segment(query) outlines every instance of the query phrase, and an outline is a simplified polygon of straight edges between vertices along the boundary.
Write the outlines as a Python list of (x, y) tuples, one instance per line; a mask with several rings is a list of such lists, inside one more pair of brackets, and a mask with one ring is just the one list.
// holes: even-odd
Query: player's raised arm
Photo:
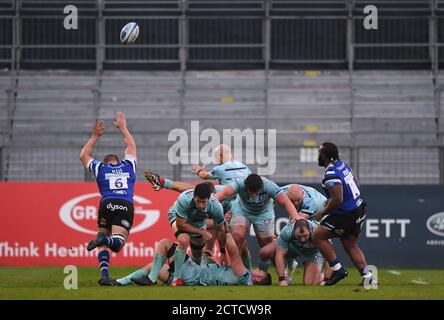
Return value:
[(105, 129), (103, 120), (98, 120), (93, 124), (92, 135), (81, 151), (80, 154), (80, 160), (86, 168), (89, 164), (91, 160), (93, 160), (92, 154), (93, 148), (95, 144), (103, 133)]
[(304, 214), (298, 213), (296, 209), (284, 192), (281, 192), (276, 199), (277, 203), (285, 208), (288, 214), (290, 219), (294, 220), (301, 219), (305, 219), (309, 216)]
[(114, 125), (118, 128), (122, 135), (123, 136), (126, 147), (125, 152), (125, 156), (129, 155), (135, 158), (137, 158), (136, 148), (136, 144), (134, 139), (127, 128), (125, 116), (123, 112), (117, 112), (116, 118), (114, 121)]
[(211, 179), (211, 175), (210, 175), (209, 171), (205, 170), (205, 168), (204, 167), (199, 165), (200, 164), (193, 164), (192, 167), (192, 173), (196, 174), (198, 176), (202, 179), (206, 180)]
[(214, 195), (215, 197), (219, 202), (224, 200), (236, 194), (236, 190), (230, 185), (227, 185), (224, 189), (218, 192)]

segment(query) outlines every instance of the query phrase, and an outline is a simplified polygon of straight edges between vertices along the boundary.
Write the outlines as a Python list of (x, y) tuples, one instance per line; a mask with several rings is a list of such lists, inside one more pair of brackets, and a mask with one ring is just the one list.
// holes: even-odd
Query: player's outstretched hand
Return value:
[(204, 170), (204, 167), (199, 165), (200, 164), (193, 164), (192, 167), (192, 173), (198, 175), (201, 170)]
[(95, 137), (99, 137), (103, 134), (105, 129), (104, 122), (103, 120), (96, 120), (96, 121), (93, 125), (93, 134)]
[(125, 116), (123, 112), (117, 112), (116, 117), (115, 121), (114, 119), (114, 125), (117, 127), (115, 128), (121, 129), (126, 128), (126, 121)]

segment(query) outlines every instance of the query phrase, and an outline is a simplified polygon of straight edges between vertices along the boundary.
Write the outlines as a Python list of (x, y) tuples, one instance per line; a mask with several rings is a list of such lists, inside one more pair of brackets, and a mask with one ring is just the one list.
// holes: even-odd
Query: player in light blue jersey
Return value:
[(241, 178), (245, 179), (251, 172), (248, 166), (236, 160), (234, 160), (230, 149), (227, 145), (222, 144), (215, 148), (213, 156), (215, 161), (218, 165), (213, 168), (209, 171), (207, 171), (201, 166), (195, 163), (192, 168), (192, 172), (199, 176), (202, 179), (209, 180), (217, 180), (222, 185), (226, 185), (236, 179)]
[[(255, 231), (259, 246), (263, 247), (274, 240), (275, 226), (274, 201), (285, 208), (291, 219), (305, 218), (305, 216), (300, 215), (280, 187), (273, 182), (256, 174), (251, 174), (245, 179), (237, 179), (220, 192), (216, 193), (215, 197), (219, 200), (222, 200), (231, 197), (236, 194), (238, 195), (231, 208), (232, 212), (232, 218), (230, 223), (232, 227), (234, 239), (240, 251), (246, 244), (246, 239), (251, 223)], [(259, 261), (259, 266), (261, 270), (266, 271), (271, 261)]]
[(315, 189), (304, 185), (296, 184), (291, 184), (281, 187), (282, 189), (287, 195), (289, 199), (295, 207), (297, 211), (307, 214), (311, 218), (317, 213), (323, 210), (327, 199), (324, 195)]
[(329, 239), (335, 237), (339, 237), (345, 250), (351, 259), (363, 278), (363, 283), (373, 281), (373, 277), (367, 266), (365, 256), (357, 244), (362, 225), (366, 218), (365, 204), (361, 196), (357, 180), (351, 168), (339, 158), (339, 152), (336, 145), (329, 142), (325, 142), (320, 146), (318, 159), (319, 165), (326, 168), (322, 184), (327, 196), (328, 201), (324, 209), (316, 214), (317, 220), (321, 220), (321, 225), (315, 230), (314, 237), (317, 246), (328, 261), (332, 269), (333, 273), (332, 277), (325, 282), (325, 285), (333, 285), (347, 276), (348, 274), (337, 258), (335, 250)]
[[(281, 187), (282, 189), (287, 195), (290, 201), (295, 207), (299, 212), (306, 214), (312, 219), (316, 213), (322, 211), (327, 200), (325, 196), (321, 193), (315, 189), (307, 186), (296, 184), (291, 184)], [(296, 260), (292, 257), (288, 256), (286, 260), (286, 265), (285, 274), (291, 283), (292, 276), (298, 264)], [(270, 244), (266, 246), (275, 246), (274, 244)], [(268, 250), (264, 248), (265, 253)]]
[(100, 285), (112, 285), (113, 283), (109, 278), (109, 274), (108, 270), (110, 258), (109, 250), (118, 253), (124, 245), (129, 234), (133, 222), (134, 210), (133, 202), (134, 186), (136, 179), (136, 145), (132, 136), (126, 126), (126, 121), (124, 113), (118, 112), (115, 119), (114, 124), (119, 130), (123, 137), (126, 146), (124, 159), (120, 161), (117, 155), (112, 154), (105, 156), (103, 162), (96, 160), (92, 157), (93, 148), (96, 143), (104, 132), (105, 128), (102, 120), (94, 122), (92, 135), (81, 151), (80, 155), (80, 159), (83, 164), (95, 177), (101, 196), (98, 217), (98, 226), (99, 232), (95, 240), (90, 241), (87, 248), (90, 251), (98, 247), (99, 249), (98, 257), (101, 273)]
[(284, 286), (288, 285), (289, 278), (285, 273), (285, 259), (291, 258), (299, 260), (304, 267), (303, 283), (306, 285), (319, 285), (324, 279), (322, 272), (322, 266), (324, 262), (324, 258), (316, 246), (312, 238), (314, 230), (318, 227), (319, 223), (312, 220), (301, 219), (296, 221), (290, 221), (281, 231), (276, 241), (267, 245), (260, 250), (260, 255), (262, 259), (274, 259), (277, 274), (279, 279), (279, 284)]
[[(193, 189), (182, 192), (172, 207), (169, 211), (168, 216), (173, 229), (178, 228), (175, 233), (178, 243), (178, 248), (175, 253), (175, 271), (174, 278), (172, 282), (172, 286), (182, 285), (183, 281), (180, 277), (181, 268), (185, 258), (185, 252), (189, 244), (192, 251), (192, 258), (200, 264), (202, 251), (206, 241), (213, 240), (213, 235), (206, 230), (206, 219), (213, 219), (217, 239), (221, 248), (225, 248), (225, 236), (223, 224), (224, 220), (223, 208), (219, 201), (213, 196), (210, 187), (207, 183), (200, 183)], [(222, 254), (221, 260), (226, 261)]]

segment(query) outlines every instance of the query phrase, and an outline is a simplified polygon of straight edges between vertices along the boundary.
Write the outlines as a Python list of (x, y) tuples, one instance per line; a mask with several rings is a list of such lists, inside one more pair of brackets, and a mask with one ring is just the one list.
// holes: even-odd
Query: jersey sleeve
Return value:
[(124, 160), (129, 163), (130, 163), (134, 172), (135, 173), (136, 173), (137, 161), (137, 160), (134, 156), (130, 155), (125, 155)]
[(342, 182), (338, 174), (332, 169), (325, 171), (323, 182), (321, 183), (328, 189), (334, 186), (338, 185), (342, 185)]
[(280, 234), (277, 239), (277, 245), (279, 249), (286, 253), (287, 251), (288, 253), (288, 244), (290, 239), (291, 233), (291, 231), (287, 224), (283, 229), (282, 229)]
[(177, 200), (176, 203), (175, 207), (176, 215), (180, 217), (181, 218), (186, 219), (188, 216), (189, 203), (188, 198), (186, 193), (182, 193)]
[(213, 168), (208, 172), (210, 179), (215, 180), (216, 180), (220, 178), (220, 166), (217, 166)]
[(284, 190), (275, 183), (275, 182), (267, 180), (267, 192), (271, 198), (273, 198), (275, 201), (277, 198)]
[(213, 205), (211, 213), (214, 223), (216, 226), (220, 226), (224, 221), (224, 212), (222, 204), (214, 198), (213, 201)]
[(95, 178), (97, 178), (100, 166), (102, 163), (99, 161), (95, 159), (91, 159), (87, 164), (87, 169), (93, 174)]
[(244, 179), (238, 178), (240, 179), (236, 179), (228, 184), (234, 189), (236, 193), (239, 193), (243, 188), (244, 190)]

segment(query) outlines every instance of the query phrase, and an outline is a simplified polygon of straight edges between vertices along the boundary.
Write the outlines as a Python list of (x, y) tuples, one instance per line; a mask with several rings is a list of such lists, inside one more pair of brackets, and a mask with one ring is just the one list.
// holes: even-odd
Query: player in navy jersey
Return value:
[(348, 275), (347, 271), (343, 268), (336, 255), (335, 249), (329, 240), (330, 238), (339, 237), (345, 250), (361, 274), (364, 280), (372, 277), (371, 272), (369, 272), (364, 254), (357, 245), (358, 238), (365, 218), (365, 204), (361, 196), (357, 180), (353, 172), (349, 166), (339, 158), (339, 153), (336, 145), (329, 142), (325, 142), (320, 146), (318, 159), (319, 165), (326, 168), (322, 182), (323, 187), (328, 199), (325, 208), (316, 214), (316, 219), (321, 221), (320, 226), (314, 231), (314, 238), (316, 245), (327, 260), (333, 272), (331, 278), (326, 281), (324, 285), (333, 285)]
[(117, 253), (121, 250), (125, 243), (133, 223), (134, 210), (133, 199), (136, 176), (136, 144), (126, 125), (125, 115), (118, 111), (114, 124), (119, 130), (123, 137), (126, 147), (124, 155), (124, 159), (120, 161), (117, 155), (112, 154), (106, 155), (102, 162), (95, 160), (92, 156), (93, 147), (102, 135), (105, 129), (103, 120), (97, 120), (93, 126), (93, 132), (91, 137), (83, 148), (80, 154), (80, 160), (85, 166), (95, 177), (101, 196), (98, 217), (98, 233), (96, 239), (90, 241), (87, 248), (90, 251), (98, 247), (99, 249), (98, 257), (101, 274), (100, 285), (112, 285), (115, 283), (110, 280), (108, 271), (110, 258), (110, 250)]

